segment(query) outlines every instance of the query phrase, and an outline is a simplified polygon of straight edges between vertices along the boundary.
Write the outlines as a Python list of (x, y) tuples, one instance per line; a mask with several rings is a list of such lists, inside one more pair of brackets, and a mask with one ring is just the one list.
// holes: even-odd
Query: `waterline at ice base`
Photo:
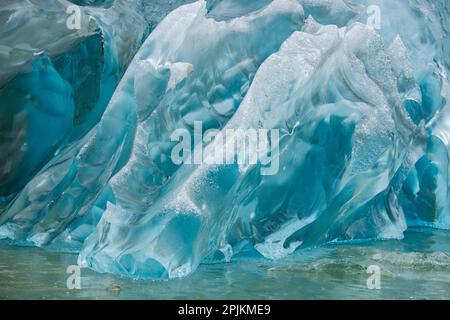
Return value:
[(13, 246), (37, 246), (49, 251), (78, 253), (78, 265), (103, 273), (110, 273), (137, 279), (169, 279), (190, 276), (201, 265), (260, 259), (279, 260), (329, 244), (357, 244), (400, 239), (414, 227), (450, 230), (449, 158), (450, 144), (450, 3), (446, 0), (230, 0), (187, 1), (93, 0), (54, 1), (2, 0), (0, 10), (0, 239)]

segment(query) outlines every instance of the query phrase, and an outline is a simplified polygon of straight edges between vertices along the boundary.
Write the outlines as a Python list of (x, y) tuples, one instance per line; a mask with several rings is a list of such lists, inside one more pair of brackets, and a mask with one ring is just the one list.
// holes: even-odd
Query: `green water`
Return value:
[[(159, 282), (147, 281), (137, 281), (115, 276), (98, 274), (85, 268), (81, 270), (81, 290), (67, 290), (67, 266), (76, 264), (76, 255), (53, 253), (35, 248), (25, 248), (13, 247), (0, 242), (0, 299), (450, 299), (450, 232), (433, 230), (413, 230), (406, 233), (405, 239), (400, 241), (387, 241), (368, 244), (331, 246), (305, 251), (280, 261), (273, 262), (264, 260), (240, 261), (227, 264), (207, 265), (202, 266), (191, 276), (183, 279)], [(367, 288), (367, 268), (372, 265), (381, 267), (381, 290), (371, 290)]]

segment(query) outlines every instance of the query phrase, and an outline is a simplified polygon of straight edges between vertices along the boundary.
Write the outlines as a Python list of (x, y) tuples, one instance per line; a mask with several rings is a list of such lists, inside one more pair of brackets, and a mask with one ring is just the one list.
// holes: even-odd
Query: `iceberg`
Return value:
[[(43, 187), (49, 190), (57, 187), (61, 179), (69, 174), (66, 159), (79, 152), (86, 140), (88, 134), (99, 122), (121, 78), (134, 55), (155, 23), (167, 14), (170, 6), (162, 6), (159, 14), (144, 18), (140, 1), (118, 1), (107, 5), (78, 7), (80, 16), (80, 29), (70, 29), (67, 25), (73, 11), (73, 2), (61, 1), (55, 5), (53, 1), (43, 1), (38, 4), (28, 1), (13, 1), (0, 8), (1, 20), (6, 22), (0, 36), (2, 52), (0, 81), (2, 102), (1, 107), (1, 155), (0, 212), (5, 212), (1, 219), (7, 223), (0, 233), (9, 235), (14, 232), (13, 240), (20, 243), (27, 243), (27, 230), (31, 228), (46, 215), (47, 205), (57, 197), (58, 191), (53, 195), (47, 195), (48, 201), (22, 193), (27, 184), (35, 195), (42, 193)], [(20, 226), (9, 220), (17, 211), (32, 206), (31, 212), (22, 211), (18, 217)], [(34, 37), (27, 43), (30, 34), (34, 28), (42, 31), (43, 37)], [(28, 203), (23, 203), (16, 209), (11, 209), (19, 198)], [(53, 170), (56, 175), (49, 174)], [(52, 33), (47, 32), (51, 27)]]
[[(139, 279), (167, 279), (187, 276), (203, 263), (227, 262), (240, 258), (281, 259), (299, 250), (331, 243), (354, 242), (402, 238), (407, 228), (419, 226), (450, 229), (449, 196), (449, 54), (450, 6), (444, 1), (412, 0), (254, 0), (163, 1), (107, 0), (60, 1), (60, 8), (24, 0), (0, 8), (0, 23), (6, 24), (0, 34), (0, 237), (15, 244), (40, 246), (49, 250), (77, 252), (79, 265), (104, 273), (112, 273)], [(19, 40), (35, 26), (45, 27), (49, 17), (57, 17), (56, 35), (44, 34), (25, 44)], [(73, 4), (80, 9), (83, 29), (67, 30), (65, 9)], [(35, 10), (44, 13), (25, 24), (18, 23)]]

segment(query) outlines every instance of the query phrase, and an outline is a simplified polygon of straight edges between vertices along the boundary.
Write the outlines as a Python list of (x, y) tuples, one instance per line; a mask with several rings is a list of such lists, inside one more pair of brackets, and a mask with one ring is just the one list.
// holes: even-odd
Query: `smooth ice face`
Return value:
[[(0, 149), (0, 197), (0, 238), (52, 249), (80, 252), (79, 263), (94, 270), (141, 278), (162, 279), (186, 276), (203, 263), (226, 261), (239, 257), (283, 258), (297, 250), (326, 243), (400, 238), (410, 225), (450, 229), (449, 196), (449, 54), (450, 9), (446, 1), (426, 0), (212, 0), (204, 1), (72, 0), (58, 10), (44, 2), (39, 8), (58, 21), (54, 36), (46, 33), (23, 46), (20, 39), (33, 28), (46, 25), (46, 20), (32, 19), (18, 27), (38, 5), (26, 0), (0, 8), (0, 22), (8, 21), (0, 36), (0, 82)], [(64, 26), (64, 6), (75, 3), (81, 6), (85, 26), (78, 32), (69, 32)], [(269, 144), (269, 150), (257, 150), (255, 163), (226, 155), (243, 133), (248, 132), (241, 150), (250, 151)], [(178, 137), (186, 135), (187, 147), (181, 161)], [(213, 133), (207, 140), (200, 134)]]
[[(0, 198), (7, 204), (60, 149), (84, 136), (100, 119), (123, 72), (131, 59), (128, 55), (134, 55), (148, 27), (146, 21), (135, 12), (130, 4), (125, 11), (123, 4), (118, 4), (105, 9), (83, 7), (76, 10), (70, 1), (45, 1), (35, 2), (22, 0), (20, 1), (8, 1), (0, 7), (0, 20), (4, 21), (0, 33), (0, 96), (1, 100), (0, 137), (1, 154), (0, 159)], [(118, 24), (119, 18), (129, 21)], [(35, 37), (29, 34), (40, 34)], [(78, 23), (73, 19), (79, 19)]]
[[(141, 1), (133, 0), (109, 1), (54, 1), (44, 0), (39, 2), (23, 0), (15, 1), (7, 0), (0, 6), (0, 19), (2, 26), (0, 33), (0, 98), (2, 102), (0, 109), (1, 116), (0, 121), (0, 205), (6, 205), (59, 150), (81, 138), (98, 123), (122, 75), (148, 34), (162, 18), (174, 8), (188, 1), (154, 2), (144, 7)], [(82, 6), (75, 8), (74, 3)]]
[[(26, 242), (30, 231), (48, 216), (49, 208), (65, 187), (58, 185), (65, 176), (69, 181), (73, 171), (64, 162), (78, 154), (88, 138), (87, 133), (99, 122), (111, 97), (131, 59), (153, 26), (141, 14), (143, 10), (139, 1), (117, 1), (110, 6), (91, 7), (87, 6), (79, 7), (80, 19), (79, 29), (67, 28), (76, 13), (70, 1), (18, 1), (7, 1), (0, 9), (0, 20), (4, 23), (0, 31), (0, 179), (0, 204), (1, 220), (0, 235), (18, 242)], [(65, 221), (59, 228), (54, 224), (52, 228), (56, 235), (72, 220), (74, 207), (70, 205), (67, 211), (57, 213), (49, 220), (59, 219)], [(162, 19), (173, 4), (162, 6), (160, 12), (154, 12), (153, 19)], [(39, 32), (40, 37), (29, 37)]]

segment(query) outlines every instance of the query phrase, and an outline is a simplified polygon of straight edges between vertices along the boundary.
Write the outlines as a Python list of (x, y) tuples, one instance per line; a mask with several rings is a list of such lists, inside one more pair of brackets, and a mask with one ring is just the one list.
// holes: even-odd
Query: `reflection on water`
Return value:
[[(22, 248), (9, 246), (0, 241), (0, 299), (7, 299), (450, 299), (450, 232), (433, 230), (411, 230), (403, 241), (389, 241), (366, 244), (330, 246), (301, 252), (281, 261), (252, 260), (238, 261), (232, 263), (201, 266), (192, 276), (182, 279), (161, 282), (145, 281), (136, 281), (115, 276), (98, 274), (86, 269), (82, 270), (82, 290), (68, 290), (66, 284), (68, 275), (66, 271), (67, 267), (76, 263), (76, 255), (52, 253), (35, 248)], [(366, 280), (370, 276), (366, 272), (369, 265), (378, 265), (381, 269), (381, 290), (367, 290)]]

